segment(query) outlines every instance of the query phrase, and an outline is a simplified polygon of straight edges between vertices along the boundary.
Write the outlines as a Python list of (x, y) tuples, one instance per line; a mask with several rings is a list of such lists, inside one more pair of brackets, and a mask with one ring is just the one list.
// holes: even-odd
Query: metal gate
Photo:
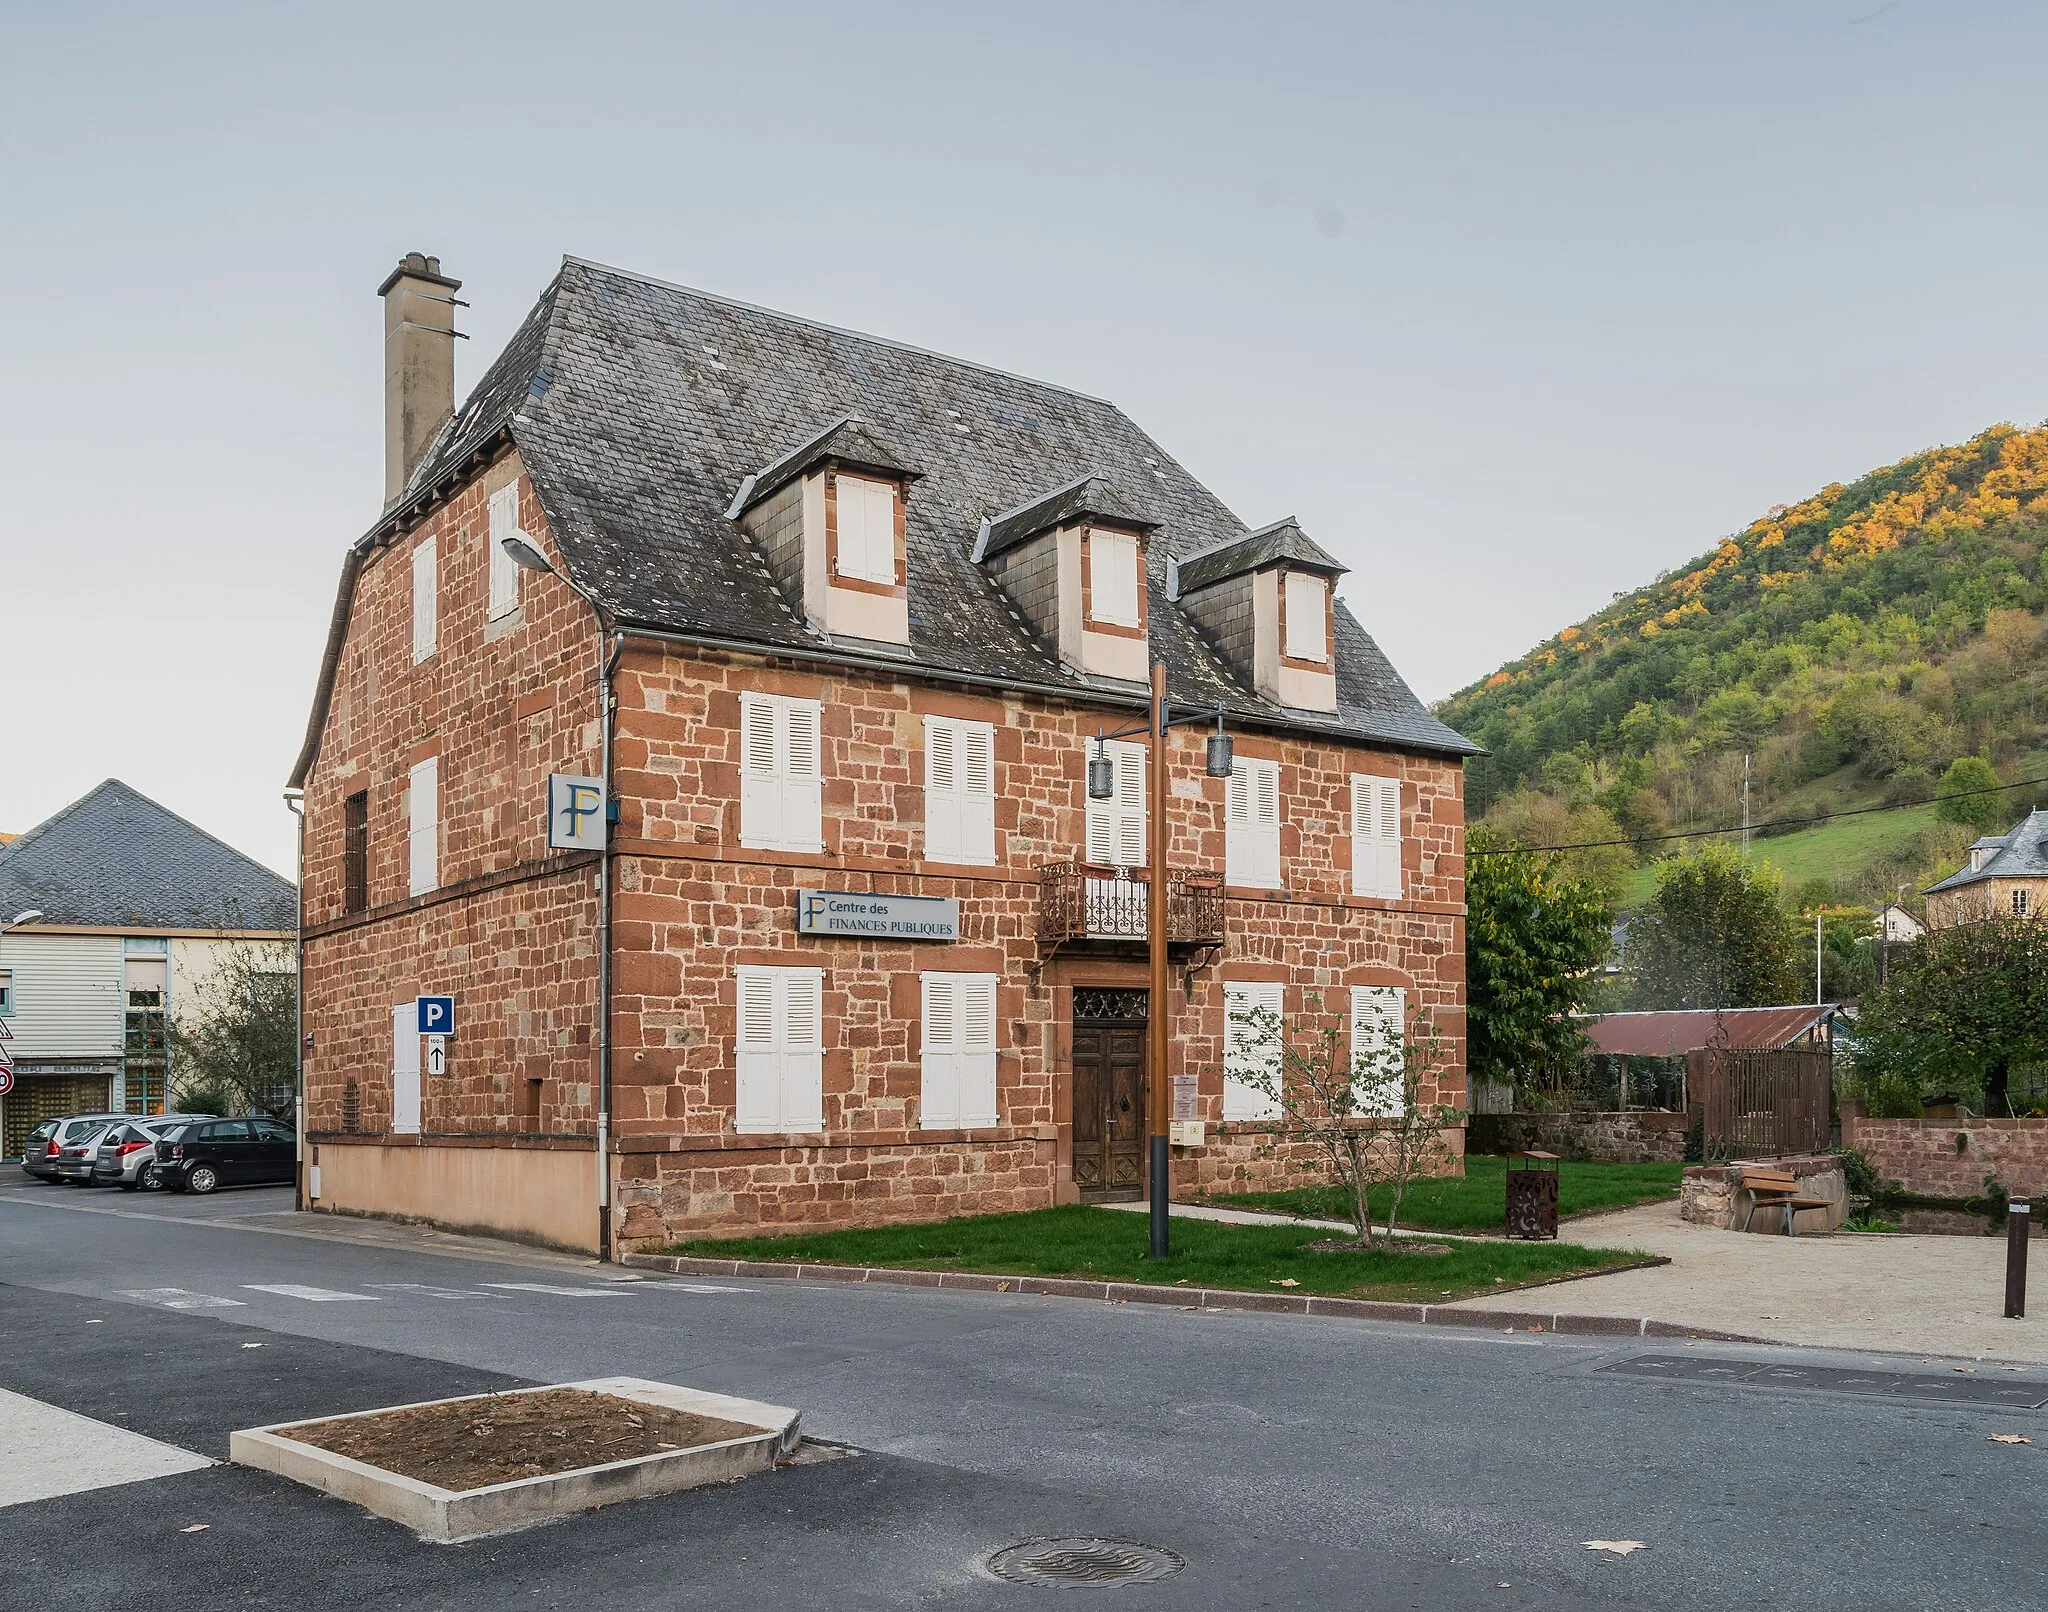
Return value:
[(1702, 1109), (1704, 1158), (1710, 1162), (1736, 1158), (1772, 1158), (1825, 1152), (1830, 1136), (1831, 1054), (1824, 1050), (1736, 1050), (1707, 1048), (1687, 1054), (1687, 1076), (1691, 1097)]

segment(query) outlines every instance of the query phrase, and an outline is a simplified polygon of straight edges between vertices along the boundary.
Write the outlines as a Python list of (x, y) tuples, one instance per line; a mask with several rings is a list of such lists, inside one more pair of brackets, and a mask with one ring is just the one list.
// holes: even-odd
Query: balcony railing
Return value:
[[(1040, 939), (1050, 945), (1077, 940), (1119, 940), (1143, 942), (1147, 938), (1149, 885), (1147, 872), (1066, 861), (1041, 868)], [(1217, 875), (1181, 872), (1167, 874), (1167, 938), (1170, 946), (1206, 947), (1222, 945), (1224, 928), (1222, 881)]]

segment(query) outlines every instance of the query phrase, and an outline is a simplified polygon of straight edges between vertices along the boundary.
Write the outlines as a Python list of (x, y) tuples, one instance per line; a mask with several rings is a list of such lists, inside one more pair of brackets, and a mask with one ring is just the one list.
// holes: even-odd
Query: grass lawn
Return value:
[[(1933, 806), (1920, 806), (1839, 819), (1778, 836), (1752, 838), (1750, 860), (1773, 863), (1782, 871), (1787, 894), (1810, 880), (1849, 879), (1870, 864), (1895, 852), (1903, 840), (1937, 823)], [(1640, 910), (1656, 892), (1656, 877), (1653, 863), (1637, 868), (1620, 904), (1625, 911)], [(1809, 810), (1830, 810), (1828, 802), (1811, 807), (1783, 807), (1781, 815), (1798, 816)], [(1724, 836), (1722, 841), (1740, 846), (1736, 836)], [(1693, 849), (1705, 840), (1673, 848)]]
[[(1459, 1232), (1501, 1231), (1504, 1221), (1506, 1159), (1492, 1156), (1468, 1155), (1464, 1178), (1430, 1178), (1412, 1185), (1405, 1196), (1400, 1224), (1417, 1229)], [(1677, 1194), (1682, 1164), (1603, 1164), (1564, 1162), (1560, 1165), (1560, 1218), (1667, 1198)], [(1218, 1196), (1211, 1201), (1224, 1205), (1328, 1219), (1349, 1219), (1348, 1200), (1339, 1189), (1307, 1186), (1289, 1191)], [(1384, 1217), (1388, 1196), (1383, 1190), (1374, 1197), (1375, 1214)]]
[(1146, 1258), (1148, 1227), (1143, 1215), (1086, 1206), (1064, 1206), (1040, 1211), (959, 1218), (945, 1222), (738, 1239), (699, 1239), (673, 1245), (665, 1252), (718, 1257), (1049, 1276), (1431, 1303), (1644, 1263), (1642, 1255), (1561, 1244), (1455, 1244), (1444, 1254), (1320, 1252), (1306, 1246), (1331, 1234), (1298, 1226), (1240, 1226), (1176, 1218), (1172, 1227), (1173, 1256), (1160, 1264)]

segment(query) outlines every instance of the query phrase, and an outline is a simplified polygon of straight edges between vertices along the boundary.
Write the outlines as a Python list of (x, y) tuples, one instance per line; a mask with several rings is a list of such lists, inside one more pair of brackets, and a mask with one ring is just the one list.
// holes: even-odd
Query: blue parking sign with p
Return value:
[(456, 1026), (452, 996), (434, 996), (422, 995), (417, 998), (416, 1005), (418, 1032), (423, 1035), (454, 1035)]

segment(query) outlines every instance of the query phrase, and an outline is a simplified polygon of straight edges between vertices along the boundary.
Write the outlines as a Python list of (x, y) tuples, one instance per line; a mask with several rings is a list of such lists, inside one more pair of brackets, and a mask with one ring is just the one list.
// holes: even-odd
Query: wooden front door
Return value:
[(1146, 1136), (1146, 991), (1075, 987), (1072, 1033), (1073, 1177), (1084, 1202), (1134, 1201), (1143, 1195)]

